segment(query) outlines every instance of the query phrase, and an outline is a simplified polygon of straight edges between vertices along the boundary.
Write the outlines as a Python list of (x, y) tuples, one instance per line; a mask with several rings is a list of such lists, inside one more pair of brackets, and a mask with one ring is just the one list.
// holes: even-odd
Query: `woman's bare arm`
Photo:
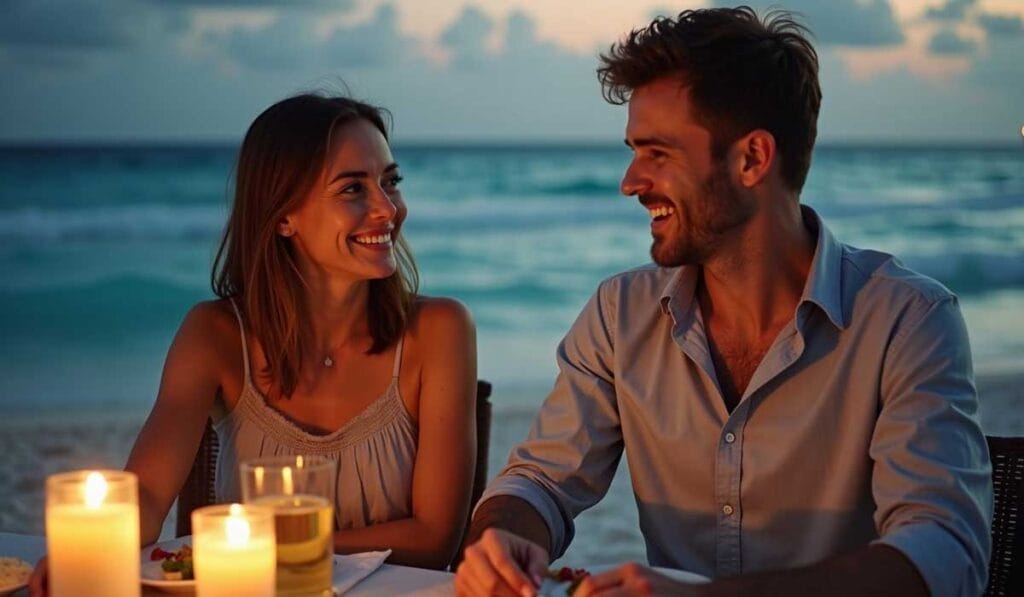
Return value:
[(142, 544), (146, 545), (158, 539), (163, 522), (191, 467), (219, 387), (221, 357), (214, 337), (223, 325), (215, 303), (200, 303), (189, 312), (178, 331), (167, 355), (157, 399), (133, 446), (125, 469), (138, 475), (141, 531)]
[(412, 487), (412, 516), (360, 529), (335, 532), (334, 542), (336, 551), (345, 553), (388, 548), (394, 551), (389, 561), (418, 567), (444, 568), (450, 561), (460, 541), (468, 513), (476, 453), (475, 410), (476, 400), (476, 347), (475, 328), (468, 310), (456, 301), (448, 299), (430, 299), (420, 308), (417, 333), (422, 358), (418, 444)]

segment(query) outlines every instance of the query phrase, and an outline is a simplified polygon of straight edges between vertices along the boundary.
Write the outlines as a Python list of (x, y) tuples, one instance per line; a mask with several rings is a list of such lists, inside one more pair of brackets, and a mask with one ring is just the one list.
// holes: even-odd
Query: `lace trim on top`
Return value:
[(265, 396), (252, 384), (244, 328), (240, 313), (233, 299), (230, 299), (241, 329), (244, 366), (244, 385), (239, 402), (225, 418), (229, 420), (242, 415), (257, 424), (263, 433), (281, 444), (309, 454), (322, 454), (335, 453), (342, 449), (365, 440), (378, 433), (389, 423), (400, 421), (411, 427), (416, 427), (400, 395), (398, 383), (398, 374), (404, 338), (400, 340), (396, 350), (396, 359), (392, 378), (384, 393), (341, 427), (328, 434), (314, 434), (303, 429), (293, 420), (268, 404)]

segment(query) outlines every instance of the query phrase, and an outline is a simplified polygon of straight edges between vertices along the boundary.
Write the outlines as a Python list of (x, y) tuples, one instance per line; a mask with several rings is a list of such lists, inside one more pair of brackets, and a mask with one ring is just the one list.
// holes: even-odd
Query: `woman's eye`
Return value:
[(364, 188), (362, 183), (357, 182), (346, 186), (341, 189), (341, 194), (357, 194), (363, 192)]
[(394, 175), (385, 179), (385, 188), (390, 189), (397, 189), (397, 188), (404, 178), (400, 175)]

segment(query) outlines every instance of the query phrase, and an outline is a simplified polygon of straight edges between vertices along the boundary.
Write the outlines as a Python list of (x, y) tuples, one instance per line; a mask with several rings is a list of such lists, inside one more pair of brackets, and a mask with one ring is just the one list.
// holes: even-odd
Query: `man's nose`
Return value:
[(623, 195), (630, 196), (640, 195), (649, 190), (650, 185), (648, 179), (639, 173), (635, 160), (632, 161), (624, 174), (620, 184), (620, 191)]

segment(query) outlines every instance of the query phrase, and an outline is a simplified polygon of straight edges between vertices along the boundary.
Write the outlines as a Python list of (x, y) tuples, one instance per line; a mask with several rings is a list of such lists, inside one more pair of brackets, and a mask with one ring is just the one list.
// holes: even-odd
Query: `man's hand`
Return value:
[(635, 563), (629, 563), (608, 572), (587, 576), (574, 593), (574, 597), (589, 597), (597, 594), (603, 597), (641, 595), (646, 596), (661, 595), (684, 596), (697, 596), (696, 586), (673, 580), (646, 567)]
[(48, 577), (48, 557), (43, 557), (37, 564), (29, 580), (28, 587), (31, 597), (46, 597), (47, 593)]
[(476, 596), (517, 596), (528, 597), (535, 594), (547, 571), (550, 556), (544, 548), (528, 540), (503, 530), (491, 528), (483, 532), (479, 541), (466, 548), (464, 559), (457, 569), (455, 585), (457, 595)]

